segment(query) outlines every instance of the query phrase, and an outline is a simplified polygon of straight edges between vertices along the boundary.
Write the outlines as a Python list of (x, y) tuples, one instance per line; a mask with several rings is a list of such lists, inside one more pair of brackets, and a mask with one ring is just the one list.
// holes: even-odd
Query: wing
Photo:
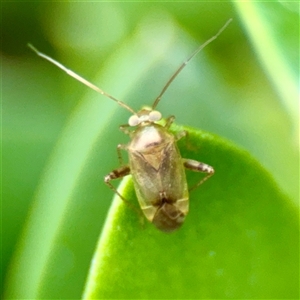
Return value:
[[(150, 210), (149, 215), (154, 214), (160, 204), (164, 202), (174, 203), (178, 201), (188, 200), (188, 190), (184, 168), (180, 154), (176, 144), (173, 141), (162, 146), (160, 145), (152, 148), (151, 151), (143, 152), (134, 151), (129, 153), (130, 166), (137, 196), (142, 209), (144, 210)], [(150, 219), (145, 211), (144, 212), (147, 218)]]

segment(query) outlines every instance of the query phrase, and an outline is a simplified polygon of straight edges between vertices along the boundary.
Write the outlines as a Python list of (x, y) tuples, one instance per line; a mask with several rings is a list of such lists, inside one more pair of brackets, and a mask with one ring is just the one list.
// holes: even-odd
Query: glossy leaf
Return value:
[[(180, 142), (183, 156), (205, 162), (215, 167), (216, 174), (190, 195), (190, 211), (182, 228), (174, 233), (168, 234), (159, 231), (151, 224), (147, 222), (143, 228), (137, 215), (116, 196), (112, 205), (93, 260), (84, 299), (108, 299), (112, 298), (133, 299), (165, 299), (240, 298), (298, 298), (298, 265), (293, 262), (298, 261), (299, 232), (297, 225), (298, 217), (286, 196), (284, 196), (268, 173), (248, 153), (217, 137), (207, 133), (189, 128), (189, 145)], [(122, 195), (137, 205), (130, 177), (122, 183), (119, 190)], [(188, 182), (198, 182), (200, 173), (188, 172)], [(176, 126), (176, 130), (187, 129)]]

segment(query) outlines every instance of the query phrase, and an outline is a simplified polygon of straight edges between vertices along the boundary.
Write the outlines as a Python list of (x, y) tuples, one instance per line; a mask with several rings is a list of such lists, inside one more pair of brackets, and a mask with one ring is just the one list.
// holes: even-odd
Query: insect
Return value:
[[(118, 156), (121, 166), (105, 176), (104, 181), (124, 202), (132, 206), (117, 190), (112, 184), (111, 181), (131, 174), (133, 181), (136, 194), (142, 211), (145, 217), (159, 229), (165, 232), (171, 232), (177, 229), (182, 225), (189, 210), (189, 190), (185, 173), (185, 168), (193, 171), (206, 173), (206, 176), (202, 179), (194, 186), (190, 190), (199, 186), (214, 174), (214, 168), (204, 163), (189, 159), (182, 158), (177, 145), (177, 141), (187, 135), (187, 131), (183, 131), (176, 135), (172, 134), (169, 129), (175, 118), (174, 116), (170, 116), (165, 120), (165, 124), (158, 123), (162, 118), (161, 112), (154, 110), (167, 89), (175, 78), (193, 57), (197, 54), (205, 47), (219, 36), (233, 19), (229, 19), (217, 33), (194, 51), (185, 62), (182, 63), (165, 85), (153, 104), (150, 108), (143, 108), (137, 112), (123, 102), (115, 98), (45, 54), (42, 53), (30, 44), (28, 45), (36, 54), (52, 63), (77, 80), (94, 90), (116, 102), (121, 106), (132, 113), (127, 124), (119, 126), (121, 130), (130, 137), (130, 141), (127, 145), (120, 144), (117, 148)], [(129, 164), (124, 165), (122, 161), (121, 150), (127, 150), (129, 158)], [(133, 127), (132, 131), (128, 127)]]

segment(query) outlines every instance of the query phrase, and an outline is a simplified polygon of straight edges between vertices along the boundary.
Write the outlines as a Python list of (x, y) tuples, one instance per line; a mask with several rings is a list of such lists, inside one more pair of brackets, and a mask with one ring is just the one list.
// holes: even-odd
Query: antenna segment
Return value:
[(232, 18), (228, 20), (223, 26), (214, 36), (209, 39), (193, 52), (189, 58), (185, 61), (182, 64), (172, 76), (163, 88), (161, 92), (154, 102), (152, 109), (154, 110), (155, 108), (158, 104), (161, 98), (170, 85), (177, 76), (188, 63), (191, 59), (195, 56), (204, 48), (218, 37), (225, 29), (230, 23), (232, 20)]
[[(129, 106), (125, 103), (115, 98), (98, 87), (66, 67), (57, 61), (53, 59), (45, 54), (41, 52), (31, 44), (29, 42), (28, 47), (32, 50), (39, 56), (47, 60), (65, 72), (69, 75), (95, 91), (107, 97), (116, 102), (121, 106), (131, 112), (132, 114), (137, 115), (137, 113)], [(232, 20), (233, 19), (229, 19), (217, 33), (198, 48), (195, 50), (187, 60), (183, 62), (173, 75), (171, 77), (163, 88), (161, 92), (155, 100), (152, 106), (152, 111), (157, 106), (161, 98), (170, 85), (177, 76), (193, 57), (197, 55), (200, 51), (214, 40), (222, 33)]]
[(123, 102), (115, 98), (98, 87), (85, 79), (77, 74), (71, 70), (62, 65), (62, 64), (43, 53), (38, 50), (32, 45), (29, 42), (28, 47), (31, 49), (39, 56), (47, 60), (61, 69), (69, 75), (95, 91), (109, 98), (118, 103), (118, 104), (126, 109), (132, 113), (136, 115), (136, 113), (133, 109)]

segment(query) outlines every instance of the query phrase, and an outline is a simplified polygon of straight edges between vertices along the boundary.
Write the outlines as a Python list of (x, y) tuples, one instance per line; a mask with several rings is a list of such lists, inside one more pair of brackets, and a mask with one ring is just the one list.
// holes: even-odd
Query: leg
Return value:
[(198, 172), (202, 172), (207, 174), (204, 178), (200, 180), (197, 184), (190, 188), (189, 191), (192, 191), (203, 183), (214, 174), (214, 170), (213, 167), (210, 166), (201, 162), (189, 159), (183, 159), (183, 163), (185, 167), (186, 168), (193, 171)]
[(185, 137), (185, 147), (191, 151), (196, 151), (197, 149), (197, 148), (193, 146), (190, 142), (190, 139), (189, 132), (185, 130), (181, 131), (175, 136), (175, 138), (176, 142), (180, 140), (181, 138)]
[(169, 129), (172, 124), (174, 121), (175, 120), (175, 116), (170, 116), (166, 119), (166, 123), (164, 127), (167, 129)]
[(124, 125), (120, 125), (119, 128), (121, 131), (128, 135), (130, 135), (131, 131), (127, 129), (129, 128), (127, 127), (131, 127), (127, 124), (122, 124)]
[[(175, 138), (176, 142), (183, 138), (184, 136), (186, 139), (186, 147), (191, 150), (196, 150), (190, 145), (189, 140), (189, 135), (188, 131), (184, 130), (179, 132), (175, 135)], [(164, 127), (167, 129), (169, 129), (169, 128), (173, 122), (174, 122), (175, 118), (174, 116), (171, 116), (166, 119), (166, 123)]]
[(124, 166), (123, 158), (122, 157), (121, 150), (127, 150), (127, 145), (121, 144), (120, 143), (117, 147), (117, 154), (119, 162), (120, 165), (123, 166)]
[(112, 180), (122, 178), (130, 174), (130, 168), (127, 164), (126, 166), (122, 166), (119, 168), (114, 170), (104, 177), (104, 181), (106, 185), (118, 195), (123, 201), (141, 217), (142, 214), (140, 210), (126, 199), (121, 195), (118, 191), (110, 182)]
[(185, 130), (178, 132), (175, 137), (176, 142), (180, 140), (180, 139), (184, 137), (188, 137), (188, 132)]

